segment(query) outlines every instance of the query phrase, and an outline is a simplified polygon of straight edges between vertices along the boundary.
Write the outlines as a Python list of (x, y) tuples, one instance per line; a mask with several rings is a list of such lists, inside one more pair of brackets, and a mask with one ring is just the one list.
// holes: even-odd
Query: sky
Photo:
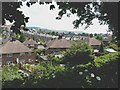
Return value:
[(94, 19), (93, 21), (93, 25), (90, 26), (90, 28), (88, 28), (85, 30), (84, 31), (84, 26), (80, 26), (78, 29), (74, 29), (74, 27), (72, 23), (74, 20), (78, 18), (78, 17), (75, 16), (77, 15), (72, 15), (69, 17), (68, 17), (65, 15), (63, 16), (61, 20), (56, 20), (56, 18), (58, 15), (59, 10), (58, 7), (54, 1), (53, 4), (54, 4), (56, 8), (52, 10), (49, 9), (50, 5), (45, 5), (47, 4), (41, 5), (37, 4), (39, 3), (34, 4), (30, 7), (27, 7), (24, 2), (22, 7), (21, 5), (21, 9), (19, 9), (21, 12), (22, 10), (25, 15), (26, 16), (30, 17), (28, 24), (27, 22), (26, 25), (28, 27), (36, 27), (34, 26), (48, 29), (56, 30), (55, 31), (59, 30), (74, 31), (83, 31), (89, 33), (107, 33), (108, 27), (108, 25), (101, 25), (99, 24), (97, 19)]

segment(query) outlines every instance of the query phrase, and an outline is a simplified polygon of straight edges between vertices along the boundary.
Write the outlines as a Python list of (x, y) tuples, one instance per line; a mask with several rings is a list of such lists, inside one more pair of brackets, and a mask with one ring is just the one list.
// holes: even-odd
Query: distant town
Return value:
[[(73, 44), (81, 42), (85, 42), (89, 44), (94, 50), (95, 55), (101, 54), (100, 49), (102, 44), (105, 45), (107, 45), (111, 43), (112, 39), (112, 35), (110, 34), (88, 34), (83, 32), (76, 34), (73, 32), (57, 32), (48, 30), (44, 30), (36, 28), (37, 29), (31, 27), (27, 28), (28, 30), (23, 32), (21, 27), (22, 35), (23, 36), (12, 35), (12, 33), (10, 31), (10, 25), (5, 25), (3, 26), (2, 27), (2, 36), (1, 40), (2, 42), (1, 44), (3, 65), (6, 64), (14, 63), (18, 61), (22, 63), (28, 63), (28, 62), (32, 63), (31, 61), (47, 60), (47, 56), (48, 54), (52, 54), (59, 57), (63, 56), (60, 52), (64, 51), (70, 48)], [(34, 54), (36, 53), (33, 52), (36, 50), (40, 50), (43, 51), (39, 53), (39, 56)], [(19, 39), (17, 38), (20, 37)], [(113, 51), (114, 53), (114, 50)], [(38, 58), (39, 57), (39, 60)]]

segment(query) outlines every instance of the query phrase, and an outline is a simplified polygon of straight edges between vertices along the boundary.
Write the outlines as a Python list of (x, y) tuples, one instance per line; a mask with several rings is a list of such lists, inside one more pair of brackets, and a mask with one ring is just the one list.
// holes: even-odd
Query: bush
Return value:
[(118, 52), (114, 53), (106, 54), (106, 55), (95, 58), (94, 63), (95, 61), (95, 67), (91, 70), (93, 71), (98, 75), (100, 76), (102, 80), (98, 83), (99, 82), (94, 82), (93, 80), (93, 85), (97, 87), (104, 88), (118, 88), (118, 64), (120, 59), (119, 55), (120, 57), (120, 53), (116, 53)]
[(117, 44), (110, 44), (110, 45), (106, 47), (111, 48), (117, 51), (119, 51), (120, 49)]
[(110, 53), (103, 56), (97, 57), (95, 58), (94, 62), (96, 67), (100, 67), (103, 66), (103, 65), (111, 62), (117, 60), (120, 54), (120, 53), (116, 52), (117, 53)]
[(18, 73), (19, 68), (18, 68), (17, 64), (16, 66), (11, 66), (13, 65), (9, 66), (4, 66), (2, 70), (3, 70), (2, 73), (2, 79), (3, 83), (5, 81), (11, 81), (15, 79), (22, 79), (21, 75)]
[(88, 62), (92, 62), (94, 59), (93, 49), (90, 47), (92, 46), (90, 46), (86, 43), (77, 43), (79, 44), (75, 44), (68, 50), (67, 50), (64, 56), (64, 62), (67, 63), (65, 62), (72, 64), (87, 64)]
[(48, 61), (49, 61), (55, 65), (57, 65), (61, 63), (62, 63), (63, 59), (63, 58), (53, 56), (55, 55), (49, 54), (47, 55)]
[[(41, 63), (33, 66), (34, 72), (33, 71), (30, 75), (30, 78), (23, 78), (23, 80), (21, 80), (22, 77), (17, 73), (18, 69), (18, 66), (7, 66), (3, 67), (3, 81), (5, 81), (5, 84), (3, 84), (4, 86), (13, 87), (29, 87), (35, 88), (33, 87), (44, 88), (82, 88), (91, 88), (89, 87), (96, 88), (107, 88), (105, 87), (112, 88), (117, 87), (118, 75), (118, 66), (117, 66), (119, 58), (120, 53), (111, 53), (103, 56), (97, 57), (95, 58), (94, 62), (90, 62), (85, 64), (77, 64), (73, 66), (67, 66), (69, 65), (62, 66), (58, 63), (59, 61), (54, 60), (55, 58), (54, 57), (50, 55), (49, 57), (50, 57), (54, 58), (54, 59), (50, 61), (41, 61)], [(24, 67), (27, 71), (31, 65), (30, 66), (29, 64), (24, 66)], [(82, 59), (77, 59), (80, 60)], [(57, 60), (59, 60), (58, 58)]]

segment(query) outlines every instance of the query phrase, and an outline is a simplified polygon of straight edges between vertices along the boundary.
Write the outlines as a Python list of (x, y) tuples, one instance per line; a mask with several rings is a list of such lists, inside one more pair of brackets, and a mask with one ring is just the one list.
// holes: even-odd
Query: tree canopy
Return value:
[[(57, 2), (58, 7), (60, 10), (56, 19), (61, 19), (64, 14), (66, 14), (68, 18), (72, 14), (76, 14), (79, 18), (73, 21), (74, 28), (78, 28), (81, 25), (86, 24), (86, 27), (84, 28), (88, 28), (91, 24), (92, 26), (92, 20), (96, 18), (99, 20), (100, 24), (108, 24), (109, 26), (109, 30), (111, 30), (115, 36), (117, 41), (119, 42), (119, 38), (118, 21), (118, 3), (116, 2), (100, 2), (102, 3), (94, 2)], [(25, 16), (23, 12), (22, 14), (22, 11), (19, 11), (18, 8), (20, 8), (22, 6), (22, 2), (3, 2), (2, 5), (2, 14), (3, 20), (2, 24), (5, 24), (5, 19), (11, 21), (9, 22), (14, 22), (12, 28), (13, 32), (18, 33), (20, 33), (20, 29), (21, 25), (23, 25), (25, 26), (26, 22), (28, 22), (29, 17)], [(26, 5), (29, 7), (33, 4), (37, 3), (35, 2), (30, 2), (31, 0), (28, 2), (26, 2)], [(39, 2), (40, 6), (42, 4), (48, 4), (52, 2), (45, 2), (44, 0)], [(53, 10), (55, 7), (52, 3), (50, 6), (50, 10)], [(24, 30), (28, 30), (25, 28), (24, 28)], [(69, 11), (70, 11), (70, 13), (66, 12)], [(27, 0), (23, 0), (25, 1)]]
[(93, 62), (94, 58), (94, 55), (92, 47), (87, 44), (89, 43), (81, 42), (83, 43), (78, 43), (73, 45), (70, 49), (66, 51), (64, 58), (64, 61), (62, 62), (73, 64), (73, 65), (76, 64), (85, 64), (91, 62)]

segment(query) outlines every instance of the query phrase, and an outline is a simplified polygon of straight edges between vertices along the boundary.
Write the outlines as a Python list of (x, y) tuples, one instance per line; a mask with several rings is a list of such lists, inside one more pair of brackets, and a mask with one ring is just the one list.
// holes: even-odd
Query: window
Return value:
[(13, 54), (11, 53), (6, 55), (8, 56), (6, 57), (13, 57)]

